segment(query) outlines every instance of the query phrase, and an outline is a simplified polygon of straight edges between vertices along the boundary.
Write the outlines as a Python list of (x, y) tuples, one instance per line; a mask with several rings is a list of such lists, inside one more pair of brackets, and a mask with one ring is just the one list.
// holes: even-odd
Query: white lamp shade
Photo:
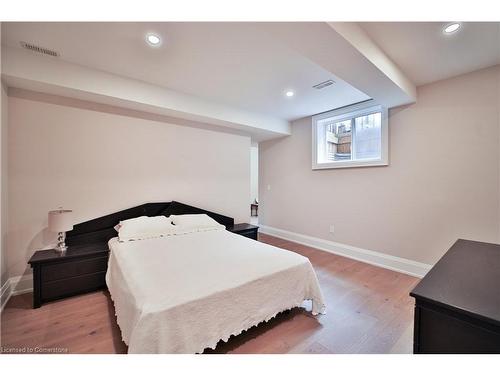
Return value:
[(53, 211), (49, 211), (48, 216), (48, 227), (50, 231), (55, 232), (65, 232), (69, 231), (73, 229), (73, 225), (72, 210), (55, 210)]

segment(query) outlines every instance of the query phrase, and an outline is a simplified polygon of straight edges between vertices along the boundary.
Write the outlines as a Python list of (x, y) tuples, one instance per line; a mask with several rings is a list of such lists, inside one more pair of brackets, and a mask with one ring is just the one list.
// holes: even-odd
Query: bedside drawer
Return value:
[(41, 281), (44, 283), (68, 278), (83, 275), (106, 271), (107, 267), (108, 257), (104, 256), (105, 257), (92, 258), (75, 261), (71, 261), (54, 264), (43, 265), (41, 268)]
[(73, 277), (67, 279), (48, 282), (43, 284), (41, 292), (41, 297), (42, 301), (47, 301), (63, 297), (99, 289), (105, 287), (105, 276), (106, 272), (99, 272), (95, 273)]
[(250, 230), (246, 231), (241, 231), (236, 233), (238, 234), (245, 237), (252, 239), (257, 240), (257, 230)]

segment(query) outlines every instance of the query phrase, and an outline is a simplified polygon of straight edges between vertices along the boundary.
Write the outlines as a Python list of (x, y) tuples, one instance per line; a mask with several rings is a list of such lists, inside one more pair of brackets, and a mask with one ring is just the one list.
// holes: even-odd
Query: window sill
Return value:
[(344, 161), (346, 162), (338, 161), (340, 162), (321, 163), (317, 164), (313, 163), (312, 168), (313, 170), (332, 169), (348, 168), (369, 167), (373, 167), (388, 166), (389, 164), (387, 160), (368, 160), (366, 161)]

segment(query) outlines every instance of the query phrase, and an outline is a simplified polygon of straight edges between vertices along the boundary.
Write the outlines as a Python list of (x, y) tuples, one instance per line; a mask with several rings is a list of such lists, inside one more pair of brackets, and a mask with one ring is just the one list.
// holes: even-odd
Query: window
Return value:
[(388, 165), (388, 137), (387, 110), (381, 106), (369, 102), (351, 106), (314, 116), (312, 125), (313, 129), (313, 156), (312, 169), (318, 169), (354, 167)]

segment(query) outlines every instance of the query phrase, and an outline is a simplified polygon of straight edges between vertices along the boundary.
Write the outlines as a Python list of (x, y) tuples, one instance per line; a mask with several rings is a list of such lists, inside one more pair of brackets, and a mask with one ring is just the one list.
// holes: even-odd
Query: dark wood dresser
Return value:
[(457, 354), (474, 353), (500, 353), (500, 245), (464, 240), (458, 240), (419, 283), (410, 294), (415, 300), (414, 335), (414, 353), (453, 353)]
[(43, 303), (61, 298), (101, 289), (106, 287), (105, 278), (107, 267), (109, 251), (107, 243), (101, 242), (82, 245), (70, 245), (66, 253), (61, 254), (52, 249), (36, 251), (28, 262), (33, 269), (33, 308), (39, 308)]

